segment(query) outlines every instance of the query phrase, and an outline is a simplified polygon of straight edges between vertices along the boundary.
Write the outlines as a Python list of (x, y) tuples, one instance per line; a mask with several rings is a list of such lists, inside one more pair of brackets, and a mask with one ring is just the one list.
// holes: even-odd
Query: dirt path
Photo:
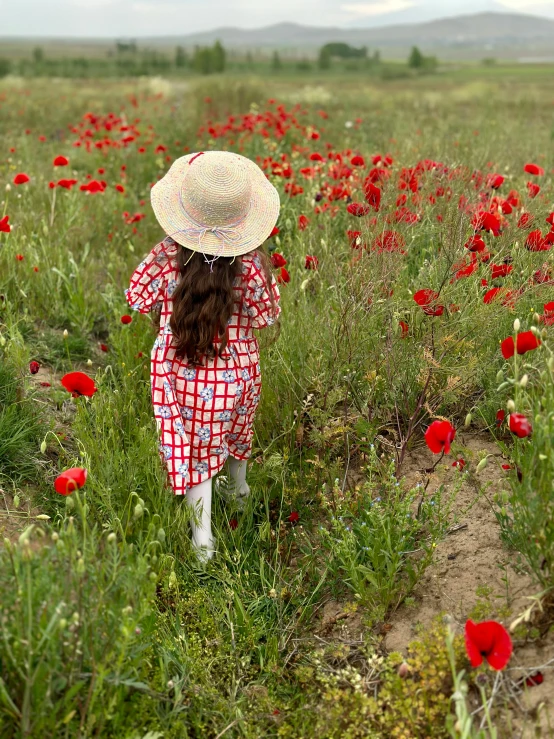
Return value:
[[(437, 547), (434, 561), (418, 584), (407, 604), (402, 605), (390, 618), (385, 643), (386, 650), (405, 652), (409, 642), (415, 638), (417, 626), (428, 627), (438, 614), (448, 614), (458, 631), (462, 631), (466, 619), (483, 620), (494, 618), (508, 625), (531, 604), (530, 598), (540, 590), (518, 566), (518, 553), (507, 551), (500, 539), (500, 530), (493, 511), (493, 496), (509, 486), (502, 465), (507, 463), (496, 445), (487, 438), (462, 433), (457, 440), (463, 446), (462, 455), (470, 470), (474, 470), (480, 458), (486, 454), (491, 455), (488, 466), (479, 473), (470, 475), (458, 491), (453, 508), (455, 523), (447, 536)], [(507, 715), (506, 737), (554, 737), (554, 633), (552, 629), (545, 639), (525, 642), (514, 640), (514, 652), (506, 677), (506, 683), (515, 684), (552, 660), (551, 664), (543, 670), (544, 683), (519, 692), (514, 698), (521, 703), (515, 715)], [(452, 455), (430, 475), (424, 473), (435, 461), (426, 447), (411, 453), (405, 468), (405, 482), (410, 486), (430, 480), (424, 495), (429, 499), (442, 483), (446, 490), (452, 489), (460, 472), (451, 466), (454, 459)]]

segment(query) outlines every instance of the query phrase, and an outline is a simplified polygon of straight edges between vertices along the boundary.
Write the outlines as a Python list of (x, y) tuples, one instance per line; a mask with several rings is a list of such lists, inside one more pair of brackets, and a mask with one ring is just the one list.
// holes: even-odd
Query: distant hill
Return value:
[[(348, 28), (305, 26), (294, 23), (282, 23), (255, 29), (222, 27), (206, 32), (136, 39), (139, 47), (154, 49), (168, 49), (179, 45), (189, 49), (197, 45), (208, 45), (219, 39), (228, 50), (269, 52), (276, 49), (284, 56), (315, 56), (317, 49), (327, 42), (345, 42), (354, 46), (367, 46), (371, 51), (379, 49), (384, 59), (406, 58), (412, 45), (418, 45), (425, 54), (435, 54), (444, 61), (480, 60), (484, 57), (495, 57), (499, 59), (546, 60), (554, 61), (554, 20), (522, 14), (496, 12), (498, 5), (494, 0), (478, 0), (479, 7), (487, 8), (488, 12), (461, 15), (423, 22), (372, 26), (352, 25)], [(4, 38), (0, 37), (0, 57), (2, 53), (14, 56), (28, 55), (33, 46), (40, 45), (51, 56), (62, 56), (79, 54), (103, 56), (115, 42), (107, 39), (91, 39)], [(477, 0), (456, 0), (452, 8), (466, 6), (469, 11), (476, 6)], [(414, 17), (415, 9), (397, 15), (408, 20)], [(424, 19), (429, 10), (424, 1), (419, 17)], [(363, 22), (369, 23), (367, 16)]]
[(343, 28), (302, 26), (294, 23), (283, 23), (257, 29), (245, 29), (225, 27), (206, 32), (174, 37), (143, 39), (141, 43), (155, 46), (180, 44), (185, 47), (210, 44), (218, 39), (228, 48), (246, 49), (313, 50), (330, 41), (343, 41), (355, 46), (366, 45), (371, 48), (379, 48), (385, 56), (403, 55), (415, 43), (427, 52), (434, 52), (445, 58), (469, 58), (473, 52), (512, 58), (531, 55), (554, 56), (554, 20), (519, 14), (488, 12), (429, 21), (424, 23), (396, 25), (381, 27), (357, 27)]

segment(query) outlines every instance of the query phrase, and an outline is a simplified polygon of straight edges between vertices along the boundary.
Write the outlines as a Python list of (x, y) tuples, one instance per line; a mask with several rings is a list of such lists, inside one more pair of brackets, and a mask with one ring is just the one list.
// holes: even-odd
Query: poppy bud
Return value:
[(525, 388), (527, 386), (528, 380), (528, 374), (525, 374), (521, 379), (519, 383), (519, 384), (521, 388)]
[(40, 450), (42, 454), (44, 454), (46, 450), (47, 446), (46, 440), (43, 440), (40, 446)]
[(502, 382), (504, 378), (503, 371), (501, 370), (500, 369), (497, 373), (496, 378), (496, 382), (498, 383)]
[(550, 371), (553, 371), (554, 369), (554, 357), (550, 357), (547, 362), (547, 365)]
[(13, 505), (16, 509), (19, 507), (20, 501), (19, 495), (16, 494), (13, 499)]
[(539, 314), (535, 312), (533, 316), (533, 321), (538, 324), (539, 322), (540, 324), (540, 318), (541, 318)]
[(514, 321), (513, 328), (516, 333), (520, 330), (520, 325), (521, 327), (520, 321), (517, 317)]
[(136, 518), (140, 518), (143, 514), (144, 510), (143, 507), (140, 502), (138, 503), (137, 503), (134, 509), (134, 517)]
[(68, 330), (66, 329), (64, 329), (63, 333), (63, 337), (66, 338), (68, 337)]
[(476, 472), (478, 473), (484, 469), (487, 466), (488, 462), (488, 456), (486, 456), (479, 462), (476, 468)]
[(469, 412), (466, 416), (464, 424), (464, 427), (467, 428), (470, 426), (472, 419), (472, 414), (470, 413)]
[(531, 329), (530, 329), (533, 334), (533, 335), (538, 336), (540, 332), (539, 333), (539, 329), (536, 326), (532, 326)]
[(107, 541), (111, 543), (116, 542), (117, 538), (115, 532), (110, 532), (110, 534), (108, 534)]
[(506, 404), (507, 408), (510, 412), (511, 413), (515, 411), (515, 404), (513, 400), (509, 399)]

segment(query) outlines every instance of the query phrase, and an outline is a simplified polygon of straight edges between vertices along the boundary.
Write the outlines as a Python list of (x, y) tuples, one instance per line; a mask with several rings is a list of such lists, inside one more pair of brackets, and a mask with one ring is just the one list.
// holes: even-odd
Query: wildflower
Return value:
[(16, 260), (19, 261), (23, 261), (24, 259), (24, 255), (20, 254), (17, 254), (16, 256)]
[(305, 263), (305, 267), (306, 269), (317, 270), (318, 266), (318, 260), (317, 256), (310, 255), (306, 255)]
[(86, 482), (87, 474), (87, 470), (84, 468), (70, 468), (59, 475), (54, 482), (54, 489), (60, 494), (64, 496), (71, 494), (74, 490), (82, 488)]
[(285, 267), (282, 267), (277, 277), (277, 282), (281, 284), (290, 282), (290, 276), (288, 272)]
[(527, 331), (518, 334), (516, 339), (515, 348), (513, 337), (508, 337), (501, 342), (501, 351), (504, 358), (508, 359), (512, 357), (515, 351), (520, 355), (524, 354), (529, 351), (536, 349), (542, 343), (531, 331)]
[(236, 530), (238, 526), (238, 522), (236, 518), (232, 518), (229, 522), (229, 526), (231, 530)]
[(273, 267), (278, 268), (284, 267), (287, 263), (287, 260), (280, 253), (276, 252), (274, 252), (271, 256), (271, 260)]
[(436, 305), (436, 301), (440, 295), (431, 289), (423, 289), (416, 292), (413, 297), (414, 301), (421, 306), (426, 315), (439, 316), (443, 314), (444, 310), (444, 306), (440, 305)]
[(451, 466), (455, 467), (461, 471), (463, 471), (463, 470), (466, 465), (466, 461), (462, 458), (460, 458), (451, 464), (453, 465)]
[(487, 185), (493, 189), (499, 189), (503, 183), (505, 178), (499, 174), (492, 174), (487, 177)]
[(370, 206), (359, 203), (349, 203), (347, 206), (348, 213), (357, 217), (361, 217), (367, 215), (370, 211)]
[(476, 624), (469, 618), (465, 626), (465, 639), (466, 651), (473, 667), (481, 666), (484, 657), (493, 670), (501, 670), (507, 665), (512, 653), (512, 642), (507, 630), (499, 623), (495, 621), (486, 621)]
[(524, 165), (524, 172), (531, 175), (540, 176), (544, 175), (544, 169), (541, 167), (533, 163), (528, 163)]
[(298, 522), (299, 518), (300, 518), (298, 512), (294, 511), (288, 516), (287, 520), (291, 523), (295, 524), (294, 523)]
[(105, 344), (100, 342), (99, 347), (103, 352), (108, 352), (109, 350), (108, 346)]
[(361, 167), (365, 166), (365, 161), (362, 155), (356, 155), (352, 157), (350, 161), (351, 165), (357, 167)]
[(11, 231), (11, 227), (8, 222), (9, 218), (9, 216), (7, 215), (0, 219), (0, 233), (10, 233)]
[(532, 433), (532, 425), (524, 414), (518, 413), (511, 413), (509, 417), (509, 427), (510, 431), (520, 438), (524, 438), (528, 436)]
[(405, 239), (400, 233), (390, 230), (386, 230), (376, 238), (373, 243), (373, 248), (379, 252), (394, 252), (402, 254), (405, 254)]
[(425, 432), (425, 440), (432, 453), (437, 454), (443, 452), (449, 455), (451, 442), (454, 440), (456, 434), (455, 430), (449, 421), (434, 420)]
[(491, 264), (491, 275), (492, 279), (496, 279), (500, 277), (504, 277), (510, 274), (513, 270), (513, 265), (509, 264), (500, 264), (502, 265)]
[(84, 373), (77, 371), (76, 371), (65, 374), (61, 379), (61, 383), (67, 391), (71, 393), (73, 397), (85, 396), (92, 397), (97, 390), (93, 379)]
[(464, 245), (469, 251), (474, 252), (482, 252), (486, 249), (486, 245), (483, 239), (479, 234), (475, 234)]
[(367, 203), (376, 211), (378, 211), (380, 207), (381, 197), (381, 190), (377, 187), (371, 182), (364, 182), (364, 195)]
[(121, 316), (121, 320), (120, 318), (122, 324), (127, 325), (131, 323), (133, 319), (132, 320), (132, 316), (126, 314), (126, 315)]
[(542, 672), (538, 671), (530, 675), (525, 679), (525, 683), (526, 687), (533, 687), (542, 684), (544, 680), (544, 676)]
[(61, 179), (57, 182), (57, 186), (66, 189), (70, 190), (73, 186), (77, 184), (77, 180), (75, 179)]
[(529, 182), (528, 181), (527, 186), (528, 194), (530, 198), (535, 198), (539, 193), (541, 189), (539, 185), (535, 183)]
[(120, 184), (116, 184), (115, 187), (116, 190), (120, 193), (124, 193), (125, 191), (125, 190), (124, 186)]
[(309, 223), (309, 219), (304, 215), (300, 215), (298, 219), (298, 229), (302, 231), (306, 229)]
[(37, 374), (40, 368), (40, 364), (35, 360), (34, 360), (30, 362), (29, 366), (29, 370), (32, 375)]
[(61, 155), (54, 158), (53, 162), (53, 166), (56, 167), (60, 167), (69, 165), (69, 160), (66, 156)]
[(496, 416), (496, 425), (497, 427), (501, 426), (505, 419), (506, 414), (504, 410), (501, 409), (497, 411)]
[(403, 321), (399, 321), (399, 325), (401, 329), (401, 338), (404, 338), (403, 339), (407, 337), (409, 331), (409, 327), (407, 323)]
[(30, 177), (25, 173), (19, 173), (14, 177), (13, 182), (15, 185), (19, 185), (24, 184), (30, 181)]
[(271, 238), (279, 234), (280, 233), (280, 229), (276, 226), (274, 226), (269, 236), (269, 238)]

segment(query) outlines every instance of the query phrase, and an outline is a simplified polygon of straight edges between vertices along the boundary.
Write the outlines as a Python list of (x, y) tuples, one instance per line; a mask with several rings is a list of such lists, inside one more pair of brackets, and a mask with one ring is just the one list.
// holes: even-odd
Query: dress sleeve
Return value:
[[(280, 295), (277, 283), (272, 273), (271, 278), (271, 285), (268, 286), (258, 255), (253, 255), (251, 262), (251, 267), (247, 279), (247, 283), (245, 293), (245, 301), (247, 308), (247, 312), (251, 320), (251, 324), (253, 328), (262, 328), (274, 324), (281, 312), (280, 299)], [(275, 301), (275, 312), (273, 312), (270, 299), (270, 288), (273, 293)]]
[(172, 253), (172, 246), (164, 241), (156, 245), (148, 255), (137, 267), (131, 277), (129, 286), (125, 291), (125, 296), (131, 308), (142, 313), (147, 313), (155, 308), (163, 299), (164, 293), (167, 287), (167, 279), (173, 268), (170, 257)]

